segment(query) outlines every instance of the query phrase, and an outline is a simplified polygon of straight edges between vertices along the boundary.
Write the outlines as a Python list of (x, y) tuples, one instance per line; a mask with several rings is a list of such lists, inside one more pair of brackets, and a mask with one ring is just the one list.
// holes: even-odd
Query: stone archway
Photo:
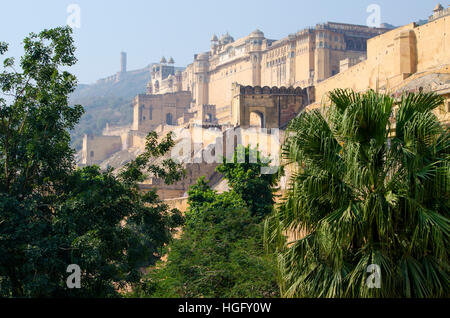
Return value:
[(173, 125), (173, 117), (171, 113), (167, 113), (166, 116), (166, 124), (169, 125)]
[(262, 112), (258, 111), (251, 111), (250, 114), (249, 123), (250, 127), (261, 128), (265, 128), (265, 120), (264, 115)]
[(233, 94), (231, 114), (231, 123), (242, 128), (257, 127), (268, 129), (283, 127), (302, 110), (304, 106), (310, 103), (309, 95), (314, 93), (313, 89), (306, 89), (290, 87), (271, 87), (273, 88), (254, 86), (244, 86), (237, 83), (233, 83)]

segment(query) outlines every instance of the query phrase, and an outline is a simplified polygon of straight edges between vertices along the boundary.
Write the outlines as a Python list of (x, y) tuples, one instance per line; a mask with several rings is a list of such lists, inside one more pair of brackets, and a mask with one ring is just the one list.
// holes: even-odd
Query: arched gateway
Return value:
[(254, 127), (261, 128), (278, 128), (283, 127), (301, 111), (307, 105), (314, 100), (314, 92), (313, 87), (308, 87), (303, 89), (299, 87), (295, 88), (275, 87), (244, 86), (234, 83), (233, 88), (232, 112), (231, 117), (232, 124), (244, 128)]

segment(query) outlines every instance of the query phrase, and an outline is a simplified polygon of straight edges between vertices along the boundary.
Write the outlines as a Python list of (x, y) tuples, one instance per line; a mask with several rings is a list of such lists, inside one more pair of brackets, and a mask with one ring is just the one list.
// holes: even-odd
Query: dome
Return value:
[(211, 39), (211, 42), (217, 42), (218, 41), (218, 37), (214, 34)]
[(250, 36), (253, 37), (257, 37), (259, 38), (264, 37), (264, 33), (258, 29), (257, 29), (251, 33)]
[(229, 43), (234, 42), (234, 40), (230, 35), (228, 32), (226, 34), (222, 35), (221, 39), (220, 39), (222, 43), (228, 44)]
[(160, 61), (160, 63), (167, 63), (167, 61), (165, 57), (163, 56)]
[(173, 58), (171, 56), (168, 61), (168, 64), (174, 64), (175, 63)]

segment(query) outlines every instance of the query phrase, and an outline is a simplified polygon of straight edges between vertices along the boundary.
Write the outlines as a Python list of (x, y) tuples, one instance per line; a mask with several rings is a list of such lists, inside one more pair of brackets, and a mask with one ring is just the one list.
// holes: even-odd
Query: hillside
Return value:
[[(80, 104), (85, 108), (85, 113), (82, 117), (79, 123), (71, 133), (72, 140), (72, 144), (77, 150), (81, 150), (83, 134), (90, 134), (99, 135), (105, 127), (106, 123), (113, 125), (126, 125), (132, 123), (132, 100), (138, 94), (145, 92), (147, 83), (150, 79), (150, 70), (153, 65), (153, 63), (139, 70), (130, 71), (123, 75), (118, 79), (116, 74), (105, 79), (101, 79), (93, 84), (79, 84), (76, 90), (70, 97), (70, 104)], [(181, 71), (184, 68), (174, 68)]]
[(131, 123), (132, 119), (132, 111), (131, 106), (133, 98), (138, 94), (145, 92), (146, 85), (150, 78), (150, 65), (140, 70), (128, 72), (118, 80), (113, 76), (106, 79), (102, 79), (93, 84), (88, 85), (84, 84), (79, 84), (77, 88), (70, 98), (71, 105), (80, 104), (85, 108), (85, 113), (82, 117), (79, 123), (71, 133), (72, 141), (72, 145), (78, 150), (81, 148), (83, 135), (87, 133), (96, 135), (100, 134), (107, 123), (114, 125), (125, 125)]

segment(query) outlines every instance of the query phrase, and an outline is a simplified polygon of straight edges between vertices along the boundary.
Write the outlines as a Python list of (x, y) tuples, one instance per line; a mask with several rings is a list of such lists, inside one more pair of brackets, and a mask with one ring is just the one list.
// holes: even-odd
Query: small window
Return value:
[(169, 125), (173, 125), (173, 118), (171, 113), (167, 113), (166, 116), (166, 124)]
[(94, 157), (94, 151), (90, 151), (90, 156), (91, 158)]

